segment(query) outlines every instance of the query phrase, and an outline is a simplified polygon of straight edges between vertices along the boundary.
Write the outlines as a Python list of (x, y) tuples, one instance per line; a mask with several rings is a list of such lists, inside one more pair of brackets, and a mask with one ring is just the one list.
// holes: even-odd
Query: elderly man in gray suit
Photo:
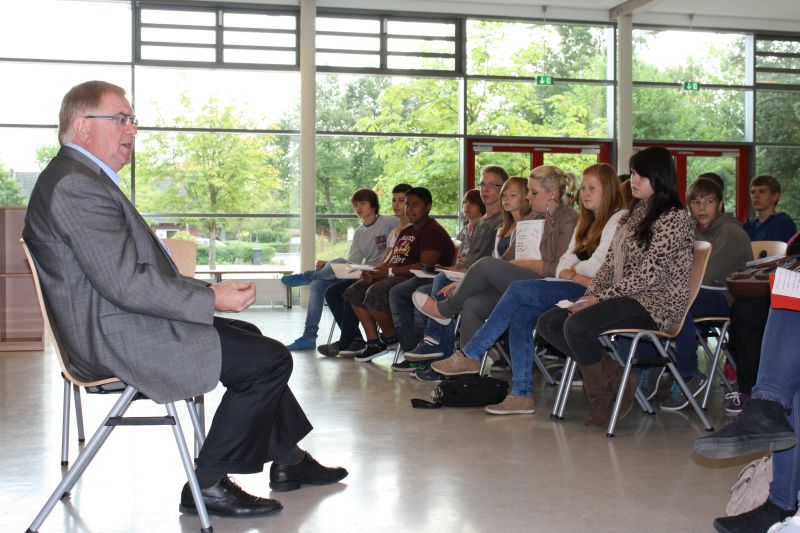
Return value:
[[(175, 401), (208, 392), (220, 381), (226, 388), (197, 461), (197, 475), (209, 513), (226, 516), (254, 516), (280, 511), (280, 502), (247, 494), (226, 474), (262, 472), (264, 464), (271, 461), (270, 486), (275, 491), (293, 490), (304, 484), (336, 483), (347, 475), (346, 469), (323, 467), (296, 444), (313, 429), (287, 384), (293, 367), (291, 355), (281, 343), (263, 336), (253, 324), (213, 316), (215, 311), (240, 312), (255, 302), (254, 283), (230, 280), (213, 285), (180, 275), (166, 250), (118, 186), (118, 171), (130, 162), (138, 123), (122, 88), (105, 82), (91, 81), (73, 87), (63, 99), (59, 117), (60, 151), (39, 177), (30, 199), (23, 235), (30, 248), (42, 282), (42, 289), (77, 375), (90, 379), (116, 376), (157, 402)], [(187, 484), (181, 495), (181, 512), (197, 512)]]

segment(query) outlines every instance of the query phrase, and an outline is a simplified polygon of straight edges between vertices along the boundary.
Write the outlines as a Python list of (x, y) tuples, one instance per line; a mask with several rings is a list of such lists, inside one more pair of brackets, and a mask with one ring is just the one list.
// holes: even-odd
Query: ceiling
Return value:
[[(631, 0), (624, 3), (619, 0), (317, 0), (317, 6), (321, 8), (328, 7), (420, 12), (430, 12), (475, 15), (491, 15), (505, 17), (542, 18), (545, 5), (547, 19), (599, 22), (609, 22), (610, 10), (620, 4), (638, 6), (633, 12), (634, 23), (676, 26), (683, 27), (770, 31), (800, 34), (800, 0)], [(299, 0), (277, 0), (281, 3), (297, 4)], [(263, 3), (276, 3), (268, 0), (258, 0)]]

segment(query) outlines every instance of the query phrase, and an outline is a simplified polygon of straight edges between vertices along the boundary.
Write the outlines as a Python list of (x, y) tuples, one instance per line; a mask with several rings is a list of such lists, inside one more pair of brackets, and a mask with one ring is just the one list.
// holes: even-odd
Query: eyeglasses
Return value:
[(138, 118), (134, 115), (128, 115), (121, 114), (117, 115), (87, 115), (83, 118), (92, 119), (99, 119), (115, 121), (119, 127), (123, 127), (129, 125), (138, 126)]
[(502, 184), (492, 183), (482, 181), (478, 184), (480, 188), (488, 188), (492, 187), (494, 188), (498, 188), (498, 189), (502, 187)]

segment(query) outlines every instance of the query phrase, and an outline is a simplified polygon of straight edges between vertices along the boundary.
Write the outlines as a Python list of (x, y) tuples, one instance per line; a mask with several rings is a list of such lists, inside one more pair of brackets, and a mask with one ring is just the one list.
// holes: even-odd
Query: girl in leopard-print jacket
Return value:
[[(631, 236), (650, 210), (651, 203), (639, 201), (622, 221), (614, 239), (627, 235), (617, 247), (613, 242), (605, 261), (598, 271), (586, 294), (593, 296), (600, 302), (626, 296), (636, 300), (650, 314), (660, 330), (669, 330), (675, 327), (682, 321), (688, 307), (689, 291), (689, 275), (692, 263), (694, 223), (686, 209), (672, 209), (661, 214), (652, 224), (652, 236), (648, 248)], [(622, 263), (622, 278), (616, 282), (614, 277), (617, 263)]]
[[(608, 422), (624, 369), (609, 357), (597, 337), (606, 330), (627, 328), (669, 330), (681, 322), (688, 308), (689, 280), (693, 250), (693, 223), (677, 192), (677, 177), (672, 156), (666, 148), (649, 147), (633, 155), (630, 161), (633, 200), (627, 217), (618, 227), (605, 260), (584, 296), (568, 308), (555, 307), (541, 316), (537, 325), (537, 332), (553, 345), (578, 363), (584, 382), (584, 389), (589, 400), (589, 416), (586, 425), (605, 426)], [(639, 377), (637, 371), (629, 374), (619, 415), (620, 419), (631, 410)]]

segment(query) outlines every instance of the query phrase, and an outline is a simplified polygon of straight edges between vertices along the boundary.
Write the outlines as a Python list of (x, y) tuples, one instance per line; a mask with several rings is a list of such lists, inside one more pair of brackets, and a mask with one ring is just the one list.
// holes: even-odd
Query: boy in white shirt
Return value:
[(316, 269), (297, 274), (288, 275), (281, 278), (282, 283), (290, 287), (310, 285), (310, 292), (307, 310), (307, 315), (303, 335), (286, 347), (290, 350), (312, 350), (316, 348), (316, 339), (326, 290), (335, 284), (344, 281), (336, 278), (330, 263), (341, 263), (346, 262), (359, 264), (376, 265), (380, 262), (386, 249), (390, 233), (398, 226), (399, 220), (395, 217), (382, 217), (379, 213), (379, 201), (376, 193), (368, 189), (359, 189), (352, 196), (351, 203), (362, 224), (356, 228), (347, 259), (338, 258), (328, 262), (320, 260), (316, 264)]

